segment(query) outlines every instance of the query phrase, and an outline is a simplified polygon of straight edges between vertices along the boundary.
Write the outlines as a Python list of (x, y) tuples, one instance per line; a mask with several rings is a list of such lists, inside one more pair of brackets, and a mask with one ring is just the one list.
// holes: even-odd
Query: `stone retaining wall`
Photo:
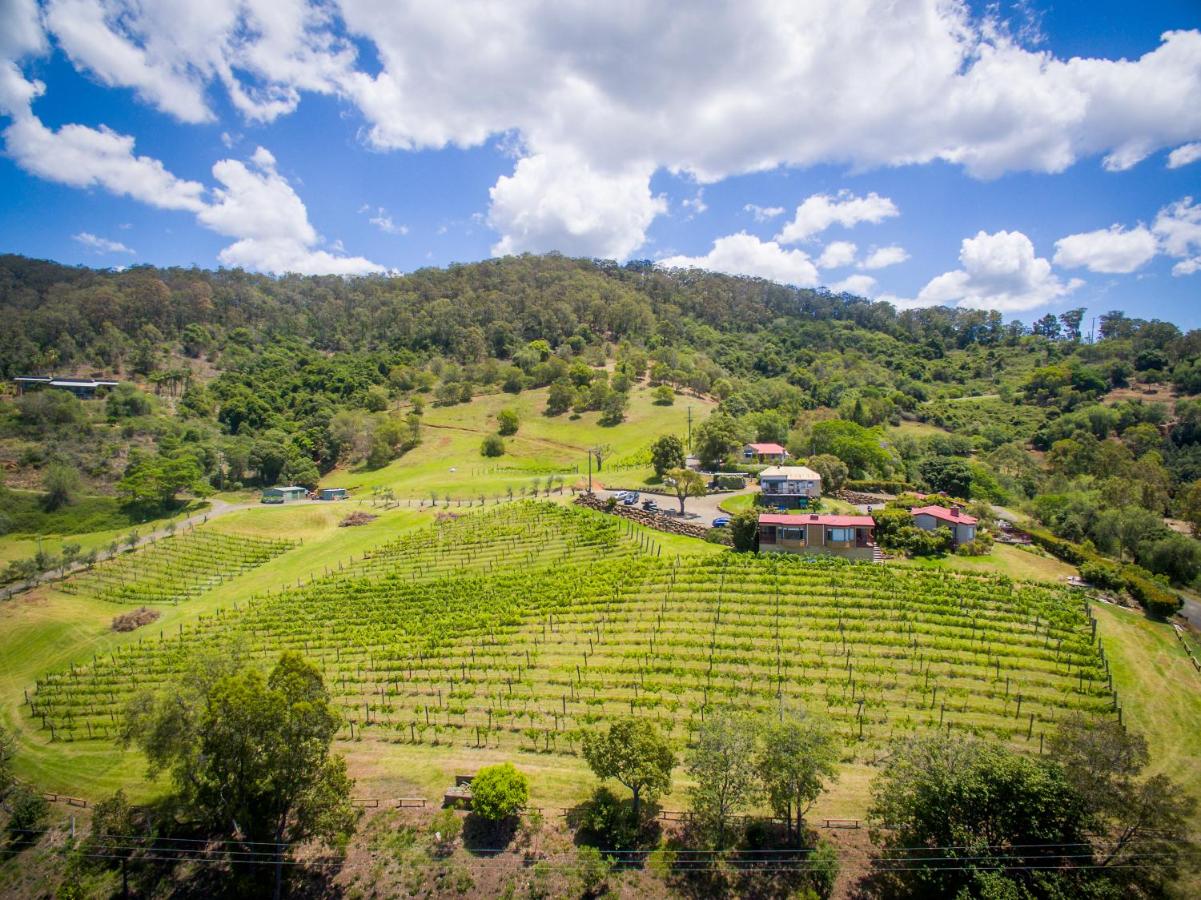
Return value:
[(573, 503), (595, 510), (621, 516), (644, 526), (668, 533), (704, 539), (710, 529), (704, 526), (679, 521), (673, 517), (650, 512), (634, 507), (626, 507), (620, 504), (611, 509), (606, 501), (593, 494), (584, 493), (576, 497)]

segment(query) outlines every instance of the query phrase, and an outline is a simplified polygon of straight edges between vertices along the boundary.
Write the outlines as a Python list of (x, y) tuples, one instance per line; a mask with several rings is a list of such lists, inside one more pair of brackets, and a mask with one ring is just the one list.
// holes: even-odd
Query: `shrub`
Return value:
[(472, 813), (486, 820), (497, 822), (517, 814), (527, 804), (529, 795), (529, 781), (527, 776), (520, 772), (509, 762), (480, 769), (472, 781)]
[(839, 871), (838, 853), (832, 844), (825, 840), (819, 840), (816, 848), (808, 858), (808, 878), (811, 887), (818, 896), (824, 900), (832, 895)]
[(499, 435), (509, 436), (517, 433), (519, 426), (519, 421), (518, 414), (513, 409), (503, 409), (497, 414), (498, 428)]
[(872, 493), (902, 494), (915, 488), (912, 484), (904, 481), (886, 480), (849, 480), (845, 482), (845, 489), (852, 491)]
[(741, 476), (724, 474), (718, 475), (715, 479), (717, 488), (723, 490), (742, 490), (746, 485), (746, 480)]
[(632, 815), (631, 805), (622, 800), (610, 789), (602, 786), (597, 788), (583, 807), (578, 827), (582, 837), (590, 842), (614, 849), (623, 850), (637, 847), (639, 828)]
[(658, 405), (674, 405), (674, 390), (668, 385), (660, 385), (653, 391), (654, 403)]
[(45, 820), (49, 806), (43, 796), (26, 785), (19, 784), (8, 794), (7, 803), (10, 813), (8, 828), (16, 840), (33, 840), (34, 836), (28, 833), (38, 830)]
[(481, 445), (481, 456), (492, 458), (502, 456), (505, 451), (505, 446), (502, 437), (498, 434), (489, 434), (483, 441)]
[(741, 552), (757, 552), (759, 545), (758, 518), (758, 512), (752, 508), (738, 513), (732, 517), (729, 528), (732, 538), (734, 550)]
[(453, 809), (448, 808), (439, 811), (431, 820), (428, 829), (429, 834), (433, 838), (435, 850), (442, 854), (448, 852), (458, 838), (462, 830), (462, 822)]
[(975, 539), (964, 543), (959, 546), (956, 551), (958, 555), (967, 556), (983, 556), (989, 554), (992, 550), (994, 545), (994, 541), (992, 537), (988, 532), (982, 531), (978, 531)]
[(583, 894), (588, 897), (600, 896), (604, 892), (610, 872), (610, 863), (597, 848), (589, 846), (582, 846), (577, 849), (576, 874)]

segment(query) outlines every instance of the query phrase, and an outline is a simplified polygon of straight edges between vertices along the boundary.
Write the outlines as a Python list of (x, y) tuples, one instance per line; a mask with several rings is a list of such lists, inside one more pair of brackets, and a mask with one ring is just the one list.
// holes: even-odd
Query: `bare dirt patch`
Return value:
[(365, 525), (376, 520), (378, 516), (366, 512), (356, 511), (347, 516), (339, 522), (339, 527), (352, 527)]

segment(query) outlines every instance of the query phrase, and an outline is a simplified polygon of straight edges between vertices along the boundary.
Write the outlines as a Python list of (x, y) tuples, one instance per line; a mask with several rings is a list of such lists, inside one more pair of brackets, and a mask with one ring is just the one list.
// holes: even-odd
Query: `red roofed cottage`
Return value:
[(810, 555), (817, 554), (830, 554), (845, 558), (871, 561), (875, 555), (874, 522), (872, 516), (821, 514), (796, 515), (780, 514), (762, 514), (759, 519), (759, 552), (781, 552)]

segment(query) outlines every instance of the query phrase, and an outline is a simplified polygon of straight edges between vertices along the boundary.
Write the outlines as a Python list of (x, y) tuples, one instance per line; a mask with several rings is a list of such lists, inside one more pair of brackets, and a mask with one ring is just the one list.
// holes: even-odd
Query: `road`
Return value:
[[(715, 517), (729, 515), (720, 508), (720, 503), (736, 495), (757, 492), (757, 486), (749, 486), (741, 490), (688, 498), (685, 503), (686, 517), (683, 521), (692, 524), (710, 526)], [(675, 496), (643, 492), (639, 500), (654, 499), (663, 510), (678, 511), (680, 502)], [(621, 492), (597, 488), (594, 492), (603, 500)]]

